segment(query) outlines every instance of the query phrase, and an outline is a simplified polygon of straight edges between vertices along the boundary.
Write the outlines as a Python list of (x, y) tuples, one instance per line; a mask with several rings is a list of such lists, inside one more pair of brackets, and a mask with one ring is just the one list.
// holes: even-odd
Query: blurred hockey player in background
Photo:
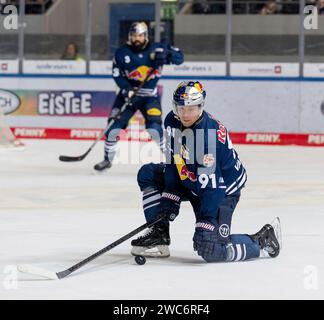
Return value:
[[(160, 77), (163, 65), (168, 64), (174, 64), (178, 65), (183, 63), (183, 54), (179, 49), (167, 44), (157, 43), (150, 43), (148, 36), (148, 29), (145, 22), (134, 22), (131, 26), (129, 31), (127, 43), (118, 49), (113, 60), (113, 78), (120, 89), (113, 106), (111, 115), (108, 121), (113, 118), (115, 122), (106, 133), (106, 137), (104, 149), (104, 160), (94, 166), (94, 170), (101, 171), (110, 168), (114, 155), (119, 131), (126, 128), (129, 120), (137, 110), (140, 110), (145, 119), (145, 125), (147, 130), (151, 131), (151, 136), (159, 145), (161, 150), (165, 152), (165, 144), (163, 138), (160, 98), (157, 89), (157, 84)], [(129, 103), (124, 111), (120, 113), (120, 110), (127, 101)]]
[(258, 232), (252, 235), (242, 234), (230, 234), (233, 213), (240, 199), (241, 191), (247, 180), (247, 173), (232, 145), (228, 132), (224, 126), (204, 110), (206, 92), (199, 81), (180, 82), (173, 95), (173, 110), (166, 116), (165, 123), (167, 138), (167, 162), (159, 164), (150, 163), (142, 166), (138, 173), (138, 183), (143, 194), (143, 207), (146, 220), (150, 223), (163, 214), (167, 218), (155, 224), (143, 235), (132, 241), (132, 254), (139, 255), (166, 257), (170, 255), (168, 246), (170, 245), (169, 222), (174, 220), (179, 213), (181, 201), (189, 200), (195, 214), (196, 222), (193, 243), (194, 250), (207, 262), (233, 261), (240, 261), (263, 256), (277, 257), (281, 247), (281, 234), (279, 217), (273, 225), (267, 224)]

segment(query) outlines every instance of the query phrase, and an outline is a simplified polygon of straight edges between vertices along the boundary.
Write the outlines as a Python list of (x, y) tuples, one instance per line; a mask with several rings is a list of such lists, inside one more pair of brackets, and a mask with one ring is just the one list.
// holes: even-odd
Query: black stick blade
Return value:
[(71, 156), (67, 156), (61, 155), (60, 157), (59, 155), (59, 160), (65, 162), (73, 162), (82, 161), (84, 158), (83, 154), (82, 156), (77, 156), (75, 157)]
[(88, 155), (92, 148), (92, 147), (88, 149), (87, 152), (79, 156), (65, 156), (63, 155), (59, 156), (59, 160), (65, 162), (74, 162), (81, 161)]

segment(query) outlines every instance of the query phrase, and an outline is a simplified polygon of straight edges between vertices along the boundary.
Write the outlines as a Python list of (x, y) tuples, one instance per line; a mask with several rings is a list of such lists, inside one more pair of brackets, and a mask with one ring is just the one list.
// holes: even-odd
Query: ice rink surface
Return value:
[[(36, 276), (18, 273), (14, 266), (27, 263), (59, 272), (71, 266), (141, 225), (145, 222), (142, 212), (141, 195), (136, 182), (136, 174), (141, 164), (115, 164), (107, 173), (97, 174), (91, 167), (102, 158), (103, 144), (97, 146), (84, 161), (77, 163), (58, 162), (58, 155), (79, 155), (86, 151), (91, 141), (27, 140), (25, 151), (0, 151), (0, 299), (241, 299), (324, 299), (324, 148), (285, 146), (235, 146), (248, 172), (248, 182), (233, 217), (232, 233), (254, 233), (277, 216), (281, 218), (283, 237), (283, 250), (277, 259), (264, 258), (244, 262), (207, 264), (192, 250), (192, 238), (194, 230), (194, 216), (188, 202), (182, 205), (181, 213), (171, 227), (171, 257), (162, 259), (148, 259), (146, 265), (138, 266), (130, 254), (130, 240), (124, 243), (62, 280), (46, 280)], [(121, 159), (127, 158), (128, 144), (120, 142)], [(156, 148), (153, 160), (158, 161), (158, 152)], [(138, 150), (132, 150), (129, 155), (139, 155)]]

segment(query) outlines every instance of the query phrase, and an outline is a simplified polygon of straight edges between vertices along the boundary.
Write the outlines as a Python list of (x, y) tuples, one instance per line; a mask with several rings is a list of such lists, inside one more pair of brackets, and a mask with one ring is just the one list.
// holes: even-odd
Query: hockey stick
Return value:
[(134, 230), (125, 235), (112, 243), (83, 260), (69, 268), (60, 272), (55, 273), (55, 272), (42, 268), (37, 267), (30, 265), (25, 264), (17, 266), (17, 269), (21, 272), (41, 276), (50, 279), (55, 280), (62, 279), (91, 261), (97, 258), (103, 254), (117, 246), (145, 229), (151, 227), (158, 222), (165, 218), (165, 216), (161, 216), (154, 221), (149, 223), (146, 223)]
[[(102, 138), (115, 122), (115, 120), (118, 116), (122, 114), (127, 107), (127, 106), (131, 105), (132, 98), (131, 97), (130, 101), (125, 102), (123, 106), (121, 108), (117, 115), (116, 115), (108, 121), (108, 125), (104, 128), (100, 134), (85, 153), (79, 156), (65, 156), (63, 155), (59, 156), (59, 160), (65, 162), (74, 162), (81, 161), (90, 153), (93, 148)], [(133, 97), (135, 96), (148, 80), (150, 76), (154, 73), (155, 69), (153, 67), (152, 70), (149, 72), (144, 80), (134, 91)]]
[[(79, 156), (69, 156), (61, 155), (59, 156), (59, 160), (65, 162), (73, 162), (82, 161), (91, 151), (96, 144), (101, 140), (104, 135), (110, 128), (114, 123), (115, 121), (115, 119), (111, 119), (108, 124), (105, 128), (99, 135), (89, 148), (85, 153)], [(120, 112), (115, 116), (117, 117), (125, 110), (129, 103), (125, 103), (120, 110)]]

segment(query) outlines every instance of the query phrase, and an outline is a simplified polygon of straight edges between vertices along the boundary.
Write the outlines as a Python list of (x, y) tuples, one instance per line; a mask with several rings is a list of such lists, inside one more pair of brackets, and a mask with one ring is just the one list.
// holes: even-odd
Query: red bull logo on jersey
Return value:
[(188, 179), (193, 182), (197, 181), (197, 178), (194, 172), (189, 171), (182, 157), (178, 154), (174, 155), (174, 158), (178, 173), (181, 180), (182, 181)]
[[(151, 80), (161, 76), (161, 71), (150, 67), (143, 65), (128, 73), (128, 79), (133, 80), (141, 81), (141, 82), (145, 81), (147, 76), (150, 74), (149, 78), (146, 80)], [(151, 73), (152, 71), (152, 74), (149, 73)]]
[(189, 178), (190, 181), (195, 182), (197, 181), (197, 178), (194, 172), (190, 172), (187, 168), (186, 165), (184, 165), (181, 170), (181, 176), (186, 176), (184, 177)]
[(218, 139), (221, 143), (225, 144), (226, 140), (227, 132), (225, 126), (223, 125), (218, 121), (217, 121), (219, 125), (219, 130), (217, 130), (217, 133)]
[(215, 162), (215, 158), (214, 158), (213, 154), (205, 154), (203, 158), (203, 165), (206, 167), (211, 167), (213, 166)]

